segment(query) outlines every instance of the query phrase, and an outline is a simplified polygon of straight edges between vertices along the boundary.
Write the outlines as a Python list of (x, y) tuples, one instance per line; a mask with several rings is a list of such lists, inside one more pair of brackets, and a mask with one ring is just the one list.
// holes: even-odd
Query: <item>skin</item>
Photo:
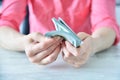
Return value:
[(106, 49), (110, 47), (111, 47), (114, 42), (115, 38), (115, 33), (112, 29), (104, 27), (105, 28), (101, 28), (97, 30), (91, 35), (88, 34), (83, 32), (78, 33), (78, 37), (82, 39), (83, 40), (83, 44), (78, 48), (73, 47), (68, 41), (65, 41), (64, 45), (63, 43), (62, 45), (63, 57), (64, 61), (65, 61), (69, 64), (75, 67), (79, 67), (86, 63), (87, 61), (91, 56), (92, 55), (93, 55), (98, 52)]
[(37, 33), (32, 33), (28, 35), (25, 35), (21, 34), (13, 29), (7, 26), (3, 26), (5, 27), (0, 27), (0, 46), (6, 49), (16, 51), (25, 51), (26, 54), (28, 58), (31, 62), (36, 64), (43, 65), (49, 64), (55, 61), (57, 58), (61, 50), (62, 52), (64, 61), (71, 65), (75, 67), (79, 67), (87, 62), (91, 55), (93, 55), (98, 52), (108, 48), (113, 45), (116, 36), (115, 31), (112, 29), (107, 27), (103, 27), (98, 29), (90, 35), (86, 33), (82, 32), (79, 32), (77, 35), (79, 38), (83, 40), (83, 44), (78, 48), (73, 47), (68, 41), (62, 42), (62, 38), (58, 37), (52, 38), (47, 38), (43, 35), (41, 33), (35, 32)]
[(44, 36), (40, 33), (32, 33), (28, 35), (23, 35), (19, 33), (13, 29), (9, 27), (1, 27), (0, 30), (0, 46), (6, 49), (16, 51), (25, 51), (26, 54), (28, 58), (32, 63), (44, 65), (51, 63), (55, 61), (60, 51), (60, 44), (62, 40), (60, 37), (50, 38), (48, 38)]

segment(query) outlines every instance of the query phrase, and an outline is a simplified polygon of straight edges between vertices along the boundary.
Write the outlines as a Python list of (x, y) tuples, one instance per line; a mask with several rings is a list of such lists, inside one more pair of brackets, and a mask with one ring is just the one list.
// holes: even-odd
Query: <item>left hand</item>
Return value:
[(79, 32), (81, 33), (78, 33), (78, 36), (81, 40), (82, 38), (83, 44), (78, 48), (74, 48), (76, 47), (72, 46), (73, 45), (68, 42), (69, 41), (64, 41), (66, 42), (62, 44), (62, 49), (63, 57), (64, 61), (65, 61), (69, 64), (75, 67), (79, 67), (84, 64), (86, 63), (89, 58), (92, 53), (93, 55), (94, 50), (93, 49), (94, 45), (93, 47), (93, 42), (94, 42), (92, 37), (90, 37), (92, 36), (88, 34), (83, 32)]

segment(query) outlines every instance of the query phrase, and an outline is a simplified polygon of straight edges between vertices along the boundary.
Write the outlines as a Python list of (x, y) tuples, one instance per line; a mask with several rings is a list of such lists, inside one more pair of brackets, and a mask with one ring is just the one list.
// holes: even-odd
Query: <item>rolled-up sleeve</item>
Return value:
[(18, 31), (19, 31), (19, 28), (20, 24), (24, 17), (26, 13), (26, 8), (27, 0), (4, 0), (2, 4), (2, 8), (0, 14), (0, 27), (4, 26), (8, 26), (13, 28)]
[(107, 27), (111, 28), (116, 32), (116, 36), (115, 43), (113, 44), (117, 44), (120, 40), (120, 29), (117, 24), (115, 13), (115, 7), (116, 3), (115, 5), (115, 0), (92, 0), (91, 13), (91, 17), (92, 31), (93, 32), (97, 29), (103, 27)]

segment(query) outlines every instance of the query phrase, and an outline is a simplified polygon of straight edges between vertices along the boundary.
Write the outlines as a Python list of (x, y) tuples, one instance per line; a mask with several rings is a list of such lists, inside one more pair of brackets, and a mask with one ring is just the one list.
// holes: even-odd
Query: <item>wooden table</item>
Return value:
[(0, 80), (120, 80), (120, 43), (118, 46), (114, 46), (109, 49), (102, 52), (98, 53), (95, 55), (91, 57), (91, 58), (85, 65), (78, 69), (74, 68), (67, 64), (62, 60), (61, 56), (53, 63), (46, 66), (40, 66), (33, 64), (30, 62), (28, 60), (24, 52), (16, 52), (5, 50), (0, 48)]

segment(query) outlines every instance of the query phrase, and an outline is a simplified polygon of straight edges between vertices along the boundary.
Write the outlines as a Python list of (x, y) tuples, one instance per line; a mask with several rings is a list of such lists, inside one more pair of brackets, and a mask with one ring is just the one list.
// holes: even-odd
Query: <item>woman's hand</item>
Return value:
[(7, 26), (3, 26), (5, 27), (0, 27), (0, 47), (2, 47), (9, 50), (18, 51), (25, 51), (27, 56), (28, 56), (28, 59), (32, 62), (38, 64), (48, 64), (56, 60), (57, 57), (60, 51), (60, 44), (62, 40), (60, 37), (51, 38), (47, 38), (41, 34), (39, 33), (33, 33), (26, 35), (21, 34), (15, 30)]
[(30, 35), (26, 36), (28, 38), (27, 41), (28, 42), (26, 46), (25, 45), (25, 50), (26, 54), (31, 62), (34, 63), (42, 65), (45, 65), (51, 63), (56, 60), (58, 55), (60, 51), (60, 44), (62, 40), (60, 37), (50, 38), (48, 38), (39, 33), (31, 33), (33, 34), (28, 34)]
[(81, 40), (82, 38), (83, 44), (78, 48), (76, 48), (73, 46), (67, 41), (66, 40), (64, 44), (62, 44), (63, 60), (64, 58), (64, 62), (65, 61), (69, 64), (75, 67), (79, 67), (84, 64), (86, 63), (90, 56), (91, 55), (94, 53), (94, 48), (93, 50), (94, 47), (93, 42), (93, 38), (88, 34), (81, 32), (83, 33), (79, 33), (78, 36)]
[(78, 48), (73, 47), (69, 42), (65, 41), (64, 45), (63, 43), (62, 45), (63, 57), (66, 62), (76, 67), (80, 67), (82, 65), (86, 63), (90, 56), (100, 51), (110, 48), (113, 44), (115, 40), (116, 36), (116, 35), (115, 31), (111, 28), (107, 27), (101, 27), (103, 28), (96, 29), (92, 34), (92, 35), (87, 34), (83, 32), (78, 33), (78, 37), (83, 40), (83, 44)]

